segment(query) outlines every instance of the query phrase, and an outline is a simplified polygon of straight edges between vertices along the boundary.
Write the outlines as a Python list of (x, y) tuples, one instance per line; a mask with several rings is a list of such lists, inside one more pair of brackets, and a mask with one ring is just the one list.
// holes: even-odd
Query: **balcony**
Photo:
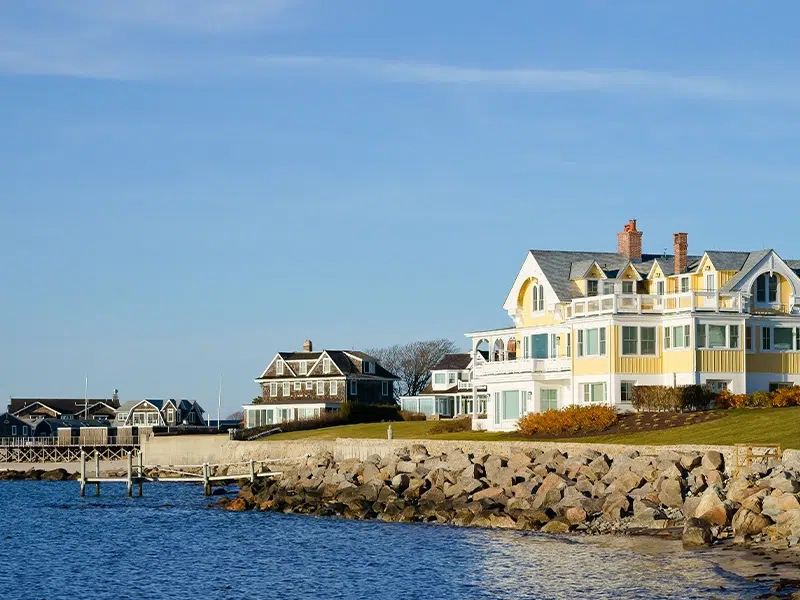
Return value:
[(570, 371), (571, 367), (571, 359), (567, 358), (554, 358), (552, 359), (521, 359), (479, 363), (474, 366), (473, 377), (475, 378), (500, 375), (508, 375), (532, 373), (553, 373), (557, 372)]
[(701, 291), (659, 295), (631, 294), (614, 294), (574, 299), (567, 309), (567, 317), (580, 317), (607, 314), (666, 314), (682, 312), (713, 312), (736, 313), (746, 312), (747, 304), (745, 295), (740, 292)]
[(458, 383), (458, 390), (461, 391), (471, 391), (472, 389), (472, 385), (471, 381), (463, 381), (459, 380)]

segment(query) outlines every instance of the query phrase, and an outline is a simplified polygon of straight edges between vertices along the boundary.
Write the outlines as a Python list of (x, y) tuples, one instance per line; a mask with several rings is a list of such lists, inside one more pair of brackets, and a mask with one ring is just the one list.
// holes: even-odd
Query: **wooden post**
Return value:
[(138, 496), (142, 498), (143, 492), (143, 456), (140, 451), (137, 454), (138, 478)]
[(130, 451), (128, 452), (127, 479), (127, 493), (128, 497), (132, 497), (132, 489), (133, 485), (132, 481), (133, 475), (133, 459), (132, 452)]
[(255, 482), (255, 475), (254, 460), (251, 458), (249, 462), (250, 480), (251, 484)]
[(95, 450), (95, 476), (98, 480), (96, 483), (96, 496), (100, 496), (100, 484), (99, 480), (100, 476), (100, 455), (98, 450)]
[(210, 472), (210, 468), (208, 463), (204, 463), (203, 466), (202, 471), (204, 486), (204, 492), (205, 496), (210, 496), (211, 494)]
[(387, 438), (388, 440), (392, 440), (393, 438), (393, 429), (391, 424), (389, 424), (387, 434)]
[(81, 448), (81, 459), (80, 482), (80, 496), (83, 497), (85, 496), (86, 479), (86, 455), (85, 451)]

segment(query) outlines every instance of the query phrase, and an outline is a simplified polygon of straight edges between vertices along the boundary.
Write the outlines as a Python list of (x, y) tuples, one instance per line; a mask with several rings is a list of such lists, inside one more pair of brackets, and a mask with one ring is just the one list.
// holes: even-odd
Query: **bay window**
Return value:
[(445, 373), (435, 373), (434, 376), (434, 384), (439, 385), (444, 385), (445, 383)]
[(687, 348), (691, 347), (691, 325), (678, 325), (680, 326), (666, 327), (664, 329), (664, 343), (665, 349), (671, 349)]
[(729, 348), (734, 349), (739, 349), (739, 325), (729, 325)]

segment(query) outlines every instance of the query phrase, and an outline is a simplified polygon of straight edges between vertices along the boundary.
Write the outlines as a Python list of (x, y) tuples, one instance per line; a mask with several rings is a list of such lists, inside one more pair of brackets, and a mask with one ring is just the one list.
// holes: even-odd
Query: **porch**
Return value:
[(566, 312), (567, 318), (612, 314), (665, 314), (681, 312), (712, 312), (735, 313), (747, 312), (748, 304), (746, 296), (740, 292), (698, 291), (659, 295), (637, 294), (611, 294), (573, 299)]

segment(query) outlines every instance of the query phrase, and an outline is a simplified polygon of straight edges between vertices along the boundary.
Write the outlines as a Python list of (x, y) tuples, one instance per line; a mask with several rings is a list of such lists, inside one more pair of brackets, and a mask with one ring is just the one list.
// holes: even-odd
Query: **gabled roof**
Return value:
[(720, 271), (737, 271), (741, 270), (751, 253), (746, 251), (707, 251), (706, 253), (714, 268)]
[[(9, 412), (16, 413), (31, 404), (39, 403), (52, 409), (61, 414), (74, 414), (78, 411), (84, 409), (87, 400), (83, 398), (9, 398)], [(112, 399), (104, 399), (90, 398), (87, 403), (91, 406), (97, 403), (104, 403), (116, 409), (119, 405), (119, 401)]]
[[(735, 286), (751, 272), (758, 264), (762, 260), (773, 251), (768, 249), (748, 253), (748, 254), (744, 262), (736, 274), (721, 287), (721, 291), (727, 291), (735, 289)], [(719, 270), (723, 270), (715, 264), (712, 258), (712, 264)]]
[[(262, 381), (266, 379), (277, 380), (288, 378), (307, 377), (311, 379), (316, 379), (326, 377), (339, 377), (353, 374), (387, 379), (400, 379), (383, 367), (376, 358), (364, 352), (352, 350), (325, 350), (317, 352), (279, 352), (275, 358), (279, 357), (285, 361), (292, 360), (301, 360), (316, 361), (324, 354), (328, 356), (341, 373), (322, 374), (311, 374), (311, 368), (307, 373), (300, 375), (293, 372), (291, 375), (266, 378), (265, 375), (272, 363), (268, 366), (255, 381)], [(374, 362), (376, 366), (375, 374), (365, 374), (361, 368), (364, 360)]]
[(466, 370), (473, 359), (470, 353), (453, 353), (451, 354), (446, 354), (431, 370)]

